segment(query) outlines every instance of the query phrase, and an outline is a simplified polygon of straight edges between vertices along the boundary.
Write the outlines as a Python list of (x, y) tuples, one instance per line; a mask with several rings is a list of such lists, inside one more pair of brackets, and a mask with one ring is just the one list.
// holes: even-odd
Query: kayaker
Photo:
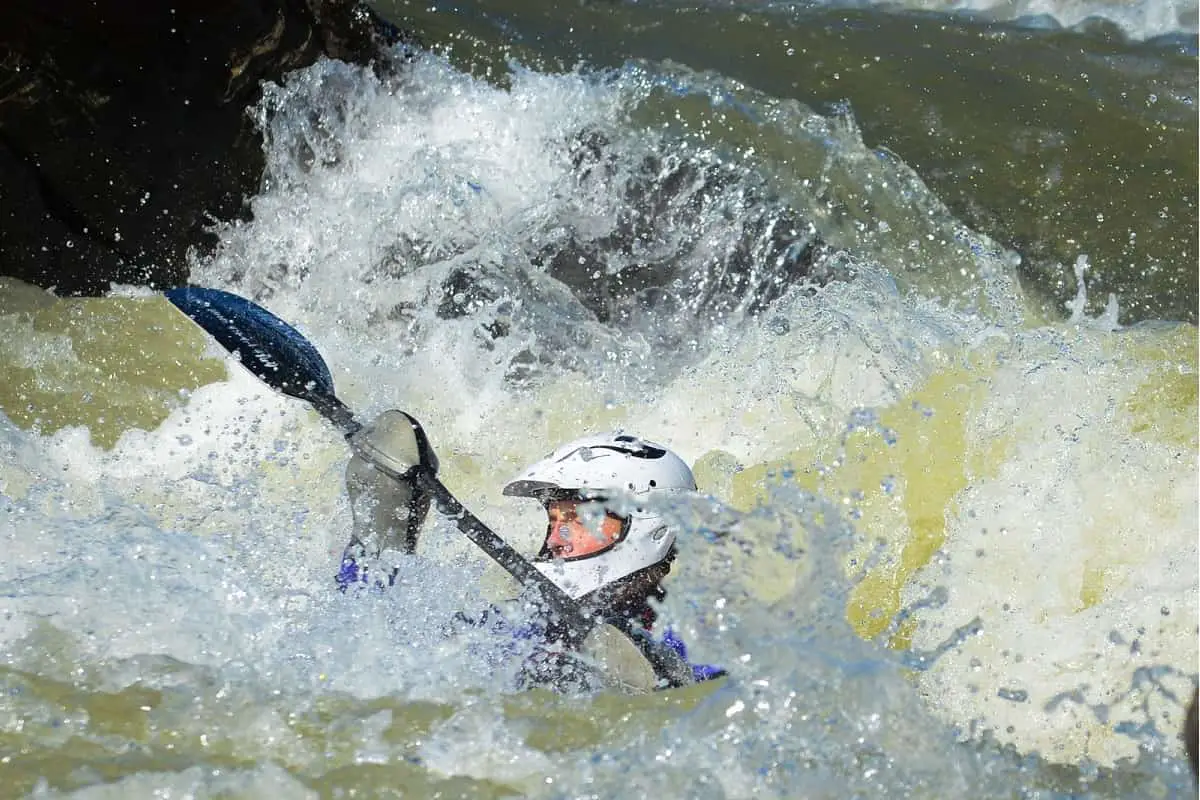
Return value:
[[(547, 513), (547, 529), (533, 566), (588, 612), (636, 636), (654, 636), (657, 613), (654, 606), (667, 596), (662, 584), (676, 556), (676, 532), (661, 512), (660, 500), (697, 489), (691, 470), (679, 456), (666, 447), (626, 433), (592, 435), (565, 444), (530, 466), (503, 488), (506, 496), (536, 499)], [(385, 553), (413, 553), (430, 503), (412, 483), (395, 478), (405, 465), (388, 470), (391, 440), (411, 437), (408, 415), (388, 411), (351, 441), (354, 451), (345, 473), (354, 516), (354, 535), (344, 554), (336, 582), (343, 591), (358, 587), (382, 589), (393, 584), (404, 559), (385, 560)], [(501, 610), (493, 606), (474, 617), (459, 615), (464, 624), (483, 625), (519, 638), (538, 638), (543, 645), (522, 672), (524, 682), (560, 686), (567, 682), (563, 672), (572, 672), (573, 654), (551, 613), (529, 625), (508, 625)], [(723, 669), (691, 663), (692, 681), (708, 680), (724, 674)], [(687, 660), (686, 645), (669, 629), (658, 640)], [(424, 440), (422, 458), (436, 472), (436, 456)]]

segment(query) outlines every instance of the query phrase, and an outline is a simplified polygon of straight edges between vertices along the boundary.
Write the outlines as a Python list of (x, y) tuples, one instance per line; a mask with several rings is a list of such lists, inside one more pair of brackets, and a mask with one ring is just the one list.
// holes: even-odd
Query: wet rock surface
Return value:
[(259, 97), (260, 84), (326, 56), (361, 63), (371, 62), (385, 45), (408, 37), (354, 0), (178, 0), (169, 4), (131, 4), (108, 0), (14, 0), (0, 5), (0, 272), (68, 295), (105, 292), (112, 282), (167, 288), (187, 281), (187, 249), (212, 246), (205, 228), (214, 220), (246, 216), (245, 198), (257, 190), (264, 163), (261, 142), (246, 111)]

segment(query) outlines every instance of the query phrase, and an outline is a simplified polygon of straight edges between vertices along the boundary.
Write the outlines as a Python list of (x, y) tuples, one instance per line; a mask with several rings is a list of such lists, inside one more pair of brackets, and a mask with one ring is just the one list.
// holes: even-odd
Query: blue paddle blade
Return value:
[(262, 307), (243, 297), (217, 289), (194, 287), (181, 287), (165, 292), (167, 299), (194, 321), (227, 350), (238, 355), (243, 365), (254, 375), (272, 387), (290, 396), (310, 402), (320, 413), (333, 421), (347, 433), (358, 427), (349, 411), (336, 396), (331, 373), (317, 349), (294, 328)]

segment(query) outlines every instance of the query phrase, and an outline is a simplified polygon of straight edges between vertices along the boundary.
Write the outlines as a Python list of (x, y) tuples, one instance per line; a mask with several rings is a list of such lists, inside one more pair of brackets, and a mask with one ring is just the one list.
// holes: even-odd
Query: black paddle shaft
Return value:
[(415, 477), (417, 486), (431, 495), (441, 513), (453, 520), (457, 528), (470, 540), (523, 585), (537, 587), (546, 602), (564, 621), (568, 642), (573, 645), (579, 645), (595, 627), (603, 622), (601, 618), (589, 615), (564, 591), (539, 571), (504, 540), (463, 506), (432, 472), (418, 468)]

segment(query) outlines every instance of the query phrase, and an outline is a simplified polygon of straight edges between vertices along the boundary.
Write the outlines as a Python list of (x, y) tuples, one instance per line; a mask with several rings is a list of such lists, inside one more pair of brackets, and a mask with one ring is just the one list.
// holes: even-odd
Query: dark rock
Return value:
[(582, 186), (590, 182), (619, 183), (624, 206), (613, 229), (595, 238), (584, 238), (573, 230), (565, 241), (556, 241), (532, 255), (531, 262), (569, 287), (580, 301), (602, 323), (621, 322), (640, 310), (672, 314), (682, 308), (695, 315), (719, 316), (740, 309), (749, 314), (759, 314), (790, 287), (800, 284), (819, 286), (836, 277), (830, 270), (829, 249), (810, 222), (759, 184), (749, 172), (733, 163), (694, 154), (647, 154), (631, 174), (621, 176), (616, 153), (604, 136), (591, 130), (577, 137), (572, 164)]
[(116, 282), (164, 287), (181, 284), (187, 277), (186, 253), (189, 248), (212, 246), (204, 227), (213, 220), (246, 216), (246, 197), (256, 191), (264, 163), (260, 140), (245, 109), (259, 99), (259, 85), (325, 56), (366, 64), (402, 34), (354, 0), (185, 0), (159, 4), (126, 3), (115, 0), (9, 0), (0, 8), (0, 271), (62, 293), (98, 293)]
[[(570, 208), (546, 222), (522, 246), (531, 266), (553, 281), (519, 280), (483, 263), (454, 271), (442, 283), (438, 316), (452, 318), (479, 315), (489, 340), (498, 340), (509, 333), (508, 315), (523, 315), (527, 309), (552, 306), (564, 314), (554, 321), (521, 321), (519, 327), (537, 332), (537, 341), (511, 358), (504, 378), (512, 386), (526, 386), (544, 373), (590, 369), (587, 353), (594, 343), (586, 319), (623, 333), (633, 332), (656, 352), (680, 354), (693, 345), (695, 331), (726, 319), (761, 315), (790, 289), (810, 293), (831, 281), (853, 279), (853, 267), (844, 253), (829, 246), (801, 213), (771, 191), (755, 171), (707, 154), (666, 148), (634, 160), (600, 133), (586, 131), (577, 135), (571, 161), (581, 197), (618, 198), (613, 218), (590, 218), (586, 202), (575, 215)], [(555, 285), (569, 292), (581, 313), (571, 317), (561, 301), (524, 301), (535, 294), (553, 292)], [(779, 334), (787, 331), (788, 321), (780, 318), (770, 328)], [(522, 299), (513, 305), (503, 301), (505, 296)], [(489, 324), (493, 311), (501, 313)]]

